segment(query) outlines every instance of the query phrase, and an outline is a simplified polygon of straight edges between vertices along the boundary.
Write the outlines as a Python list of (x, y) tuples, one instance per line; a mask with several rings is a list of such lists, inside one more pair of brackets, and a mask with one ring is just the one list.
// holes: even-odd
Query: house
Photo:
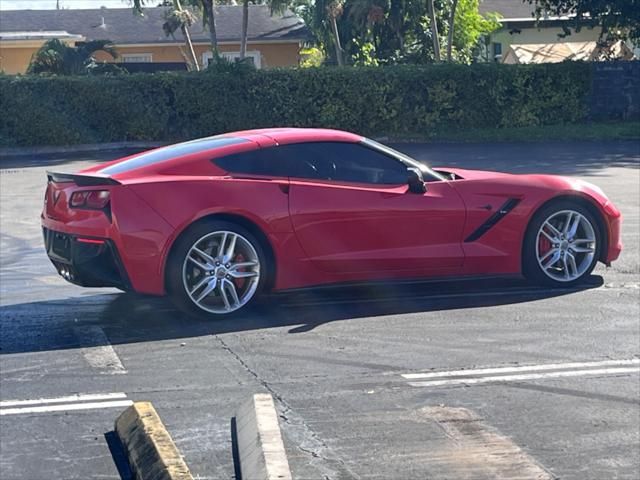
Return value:
[(502, 27), (491, 34), (487, 42), (488, 48), (485, 56), (488, 61), (501, 61), (503, 56), (512, 45), (526, 45), (531, 44), (535, 45), (574, 42), (594, 42), (598, 40), (600, 33), (600, 28), (583, 27), (579, 32), (572, 30), (569, 37), (560, 37), (563, 33), (563, 27), (569, 23), (567, 18), (545, 16), (537, 23), (534, 15), (535, 5), (521, 0), (481, 0), (479, 8), (481, 14), (494, 13), (499, 13)]
[[(32, 56), (44, 42), (52, 38), (57, 38), (70, 44), (84, 41), (109, 39), (114, 43), (119, 55), (115, 62), (184, 64), (184, 58), (180, 50), (184, 43), (181, 32), (176, 32), (175, 38), (167, 37), (162, 28), (167, 11), (164, 7), (145, 8), (143, 16), (135, 15), (131, 8), (101, 9), (27, 10), (4, 11), (0, 12), (0, 71), (10, 74), (25, 73)], [(257, 68), (296, 66), (299, 62), (299, 52), (303, 43), (309, 39), (309, 31), (302, 19), (288, 11), (281, 15), (272, 15), (268, 6), (260, 5), (250, 5), (249, 12), (247, 55)], [(242, 18), (242, 6), (217, 6), (216, 11), (216, 29), (220, 52), (225, 58), (233, 59), (239, 56)], [(206, 65), (212, 56), (210, 48), (209, 32), (199, 22), (190, 29), (196, 55), (201, 64)], [(101, 51), (97, 56), (101, 61), (115, 61)]]
[(502, 63), (511, 64), (552, 63), (557, 63), (568, 60), (581, 61), (630, 60), (634, 57), (632, 50), (623, 41), (619, 40), (609, 47), (605, 48), (600, 47), (595, 41), (591, 42), (575, 42), (540, 44), (512, 44), (502, 56)]

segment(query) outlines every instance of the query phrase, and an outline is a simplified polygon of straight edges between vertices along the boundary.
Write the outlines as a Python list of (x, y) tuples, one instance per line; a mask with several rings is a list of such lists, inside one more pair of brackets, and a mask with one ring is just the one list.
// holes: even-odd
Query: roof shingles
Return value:
[(534, 14), (535, 6), (527, 1), (521, 0), (481, 0), (479, 7), (479, 11), (483, 14), (491, 12), (500, 14), (505, 19), (512, 19), (516, 18), (521, 19), (529, 18), (534, 19)]
[[(135, 15), (131, 8), (107, 9), (29, 10), (3, 11), (0, 15), (0, 32), (33, 32), (57, 30), (63, 30), (73, 34), (80, 34), (88, 40), (107, 39), (117, 44), (162, 43), (175, 41), (170, 37), (165, 36), (162, 28), (167, 10), (162, 7), (144, 9), (144, 16)], [(256, 41), (261, 40), (267, 41), (280, 40), (303, 41), (309, 38), (309, 31), (301, 18), (288, 11), (283, 15), (271, 15), (268, 7), (261, 5), (251, 5), (249, 15), (248, 39)], [(217, 6), (216, 11), (216, 27), (218, 41), (239, 41), (240, 37), (242, 17), (241, 6)], [(209, 35), (200, 22), (189, 31), (194, 42), (208, 42)], [(176, 32), (176, 41), (182, 42), (181, 32)]]

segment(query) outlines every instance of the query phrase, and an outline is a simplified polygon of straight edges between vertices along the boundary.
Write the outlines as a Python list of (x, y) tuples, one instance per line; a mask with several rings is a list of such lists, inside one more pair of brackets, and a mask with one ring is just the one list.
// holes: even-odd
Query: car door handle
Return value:
[(481, 206), (478, 208), (484, 209), (489, 211), (493, 209), (492, 205), (488, 204), (487, 204), (483, 206)]

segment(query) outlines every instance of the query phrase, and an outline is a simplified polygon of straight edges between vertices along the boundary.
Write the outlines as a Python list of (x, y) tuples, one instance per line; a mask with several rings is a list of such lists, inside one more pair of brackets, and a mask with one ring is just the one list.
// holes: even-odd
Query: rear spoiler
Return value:
[(48, 181), (54, 183), (63, 183), (72, 182), (79, 186), (88, 186), (111, 185), (120, 185), (121, 183), (110, 177), (63, 173), (51, 172), (47, 171)]

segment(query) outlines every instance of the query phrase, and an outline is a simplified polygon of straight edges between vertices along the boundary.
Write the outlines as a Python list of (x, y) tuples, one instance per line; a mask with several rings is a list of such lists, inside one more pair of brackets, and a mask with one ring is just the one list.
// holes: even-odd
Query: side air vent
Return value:
[(490, 217), (467, 237), (464, 241), (466, 243), (475, 241), (482, 237), (482, 236), (494, 226), (516, 206), (520, 201), (520, 199), (510, 198)]

